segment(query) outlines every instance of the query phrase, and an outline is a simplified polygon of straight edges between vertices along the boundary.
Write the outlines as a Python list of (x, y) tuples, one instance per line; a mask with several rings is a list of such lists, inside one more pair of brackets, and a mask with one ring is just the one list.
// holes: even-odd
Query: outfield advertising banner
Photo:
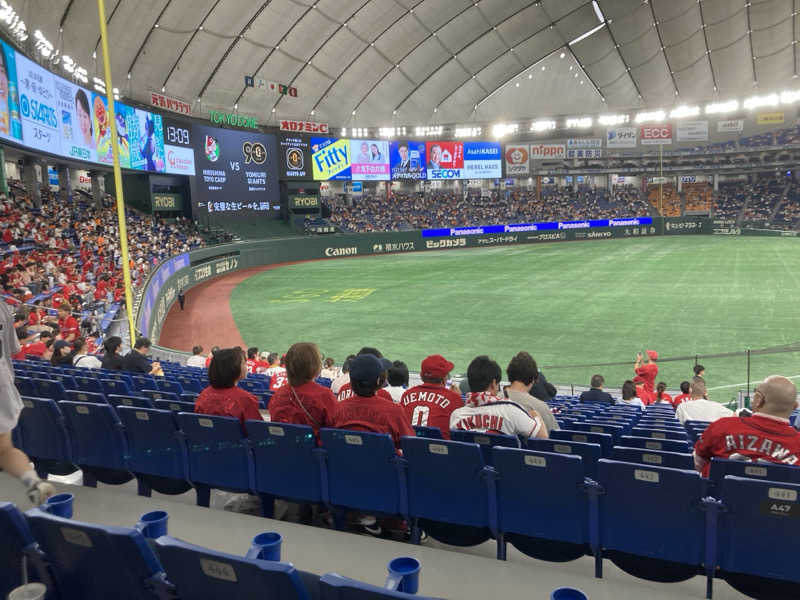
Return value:
[(426, 177), (426, 147), (424, 141), (400, 141), (390, 143), (390, 157), (391, 179), (396, 180), (424, 180)]
[(603, 142), (602, 138), (572, 138), (567, 140), (567, 149), (595, 149), (602, 148)]
[(587, 229), (599, 227), (623, 227), (649, 225), (653, 224), (653, 217), (638, 217), (634, 218), (593, 219), (570, 221), (512, 224), (448, 228), (426, 229), (421, 232), (423, 237), (455, 237), (504, 233), (516, 233), (536, 231)]
[(722, 120), (717, 122), (717, 129), (718, 133), (742, 133), (744, 125), (744, 120), (740, 119), (736, 119), (734, 120)]
[(708, 141), (708, 121), (678, 121), (677, 126), (677, 141)]
[(352, 179), (362, 181), (385, 181), (390, 179), (389, 141), (369, 140), (350, 140), (351, 171)]
[(529, 145), (518, 145), (508, 144), (505, 149), (506, 175), (508, 177), (528, 176), (530, 173), (530, 152)]
[(606, 134), (606, 144), (608, 148), (635, 148), (637, 144), (637, 129), (634, 127), (618, 127), (616, 128), (608, 128)]
[(352, 179), (351, 164), (351, 149), (349, 140), (333, 138), (311, 138), (312, 170), (314, 180), (348, 180)]

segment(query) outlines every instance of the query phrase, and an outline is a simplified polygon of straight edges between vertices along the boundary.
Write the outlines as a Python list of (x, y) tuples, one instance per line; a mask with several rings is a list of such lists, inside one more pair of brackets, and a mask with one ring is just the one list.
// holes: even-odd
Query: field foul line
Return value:
[[(743, 383), (711, 387), (707, 388), (708, 391), (711, 391), (735, 387), (744, 386), (749, 382), (741, 382)], [(797, 375), (788, 377), (786, 378), (791, 380), (800, 378), (800, 375)], [(756, 381), (752, 381), (749, 383), (753, 383)]]

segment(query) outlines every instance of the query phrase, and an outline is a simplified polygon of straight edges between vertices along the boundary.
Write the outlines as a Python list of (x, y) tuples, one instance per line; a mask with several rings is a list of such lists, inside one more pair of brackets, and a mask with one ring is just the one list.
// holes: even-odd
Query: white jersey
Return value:
[(542, 426), (541, 420), (532, 418), (522, 407), (515, 403), (504, 401), (499, 401), (476, 406), (465, 406), (452, 412), (450, 419), (450, 430), (467, 430), (527, 437), (536, 437)]
[(186, 362), (186, 366), (198, 368), (205, 368), (205, 358), (201, 355), (194, 355), (189, 357)]
[(676, 416), (682, 425), (687, 421), (699, 421), (712, 422), (724, 417), (733, 416), (733, 412), (727, 408), (716, 402), (703, 399), (696, 399), (681, 403), (676, 411)]
[(350, 382), (349, 373), (345, 372), (340, 375), (332, 382), (331, 387), (331, 391), (337, 396), (342, 386)]

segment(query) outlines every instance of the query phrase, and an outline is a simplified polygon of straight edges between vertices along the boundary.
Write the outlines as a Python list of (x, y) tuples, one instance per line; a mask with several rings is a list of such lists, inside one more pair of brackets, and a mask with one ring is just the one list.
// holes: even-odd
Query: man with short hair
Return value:
[(251, 347), (247, 349), (247, 357), (246, 362), (248, 375), (256, 373), (257, 364), (258, 360), (258, 353), (259, 351), (257, 347)]
[(447, 377), (455, 365), (441, 355), (435, 354), (427, 357), (422, 361), (420, 373), (422, 383), (405, 391), (400, 400), (401, 405), (408, 421), (413, 426), (437, 427), (445, 439), (450, 439), (450, 418), (453, 411), (463, 406), (461, 395), (446, 386)]
[(154, 374), (160, 371), (160, 363), (156, 362), (151, 363), (147, 358), (151, 345), (151, 341), (145, 337), (141, 337), (136, 339), (133, 349), (123, 358), (122, 365), (122, 370), (128, 372), (137, 373)]
[(680, 404), (676, 411), (676, 416), (683, 425), (686, 421), (703, 421), (712, 422), (722, 418), (733, 415), (732, 411), (718, 403), (706, 399), (707, 392), (705, 383), (702, 377), (695, 376), (690, 383), (690, 399)]
[(672, 399), (672, 403), (673, 407), (677, 409), (680, 404), (687, 401), (691, 398), (690, 392), (691, 386), (689, 381), (683, 381), (680, 385), (681, 394), (677, 395)]
[(698, 377), (704, 377), (705, 368), (704, 366), (700, 364), (696, 364), (693, 368), (694, 375)]
[(199, 345), (197, 345), (192, 348), (192, 356), (188, 358), (186, 362), (186, 366), (198, 368), (205, 368), (205, 359), (202, 355), (203, 347)]
[[(390, 401), (394, 401), (390, 393), (385, 388), (388, 375), (388, 368), (391, 367), (391, 361), (385, 360), (388, 364), (387, 368), (382, 374), (380, 384), (376, 394), (381, 397)], [(345, 382), (339, 389), (337, 396), (337, 402), (341, 402), (353, 396), (354, 393), (349, 382)], [(364, 347), (358, 351), (357, 356), (361, 356), (366, 354), (370, 354), (384, 361), (382, 353), (376, 348), (372, 347)]]
[(469, 365), (467, 374), (470, 388), (466, 406), (457, 409), (451, 414), (450, 429), (468, 430), (536, 438), (548, 438), (548, 432), (536, 410), (528, 411), (517, 404), (499, 396), (499, 385), (502, 375), (499, 365), (487, 356), (482, 355), (475, 358)]
[(696, 469), (708, 477), (711, 457), (717, 457), (756, 462), (771, 462), (792, 465), (800, 465), (800, 433), (790, 425), (789, 417), (797, 407), (797, 389), (793, 382), (783, 376), (770, 376), (757, 385), (752, 402), (753, 415), (749, 417), (735, 416), (720, 419), (709, 425), (695, 445), (694, 458)]
[(537, 363), (529, 353), (522, 351), (512, 358), (506, 370), (507, 377), (510, 384), (504, 391), (504, 397), (529, 411), (533, 410), (540, 416), (548, 432), (559, 428), (554, 416), (546, 403), (533, 395), (531, 391), (539, 375)]
[(415, 432), (408, 423), (402, 408), (391, 400), (382, 397), (377, 394), (384, 378), (385, 371), (391, 366), (391, 362), (369, 353), (357, 355), (350, 365), (350, 383), (352, 391), (352, 396), (337, 403), (333, 416), (333, 428), (390, 434), (396, 447), (400, 449), (400, 438), (404, 436), (414, 436)]
[(582, 403), (597, 403), (614, 404), (614, 398), (608, 393), (603, 390), (604, 378), (601, 374), (596, 374), (591, 377), (590, 385), (591, 389), (581, 393), (579, 400)]

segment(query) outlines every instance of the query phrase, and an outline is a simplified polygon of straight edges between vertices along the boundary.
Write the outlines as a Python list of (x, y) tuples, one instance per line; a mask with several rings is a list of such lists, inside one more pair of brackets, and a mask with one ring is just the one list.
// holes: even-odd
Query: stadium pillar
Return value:
[(111, 125), (111, 143), (113, 155), (113, 168), (116, 192), (116, 202), (122, 260), (126, 309), (132, 347), (136, 338), (136, 331), (134, 326), (132, 293), (125, 211), (116, 121), (108, 44), (108, 38), (104, 0), (97, 0), (103, 60), (104, 74), (107, 95), (108, 115), (108, 121)]
[(91, 182), (91, 189), (93, 202), (96, 209), (101, 209), (104, 196), (104, 187), (101, 183), (100, 179), (102, 175), (97, 172), (90, 172)]
[(27, 194), (29, 195), (34, 205), (37, 209), (41, 209), (41, 188), (36, 173), (36, 166), (38, 161), (35, 158), (27, 156), (24, 161), (22, 178), (23, 184)]
[(62, 165), (58, 167), (59, 192), (60, 198), (65, 203), (72, 195), (70, 176), (69, 168)]
[(4, 148), (0, 145), (0, 193), (8, 196), (8, 189), (6, 173), (5, 165), (5, 161)]

